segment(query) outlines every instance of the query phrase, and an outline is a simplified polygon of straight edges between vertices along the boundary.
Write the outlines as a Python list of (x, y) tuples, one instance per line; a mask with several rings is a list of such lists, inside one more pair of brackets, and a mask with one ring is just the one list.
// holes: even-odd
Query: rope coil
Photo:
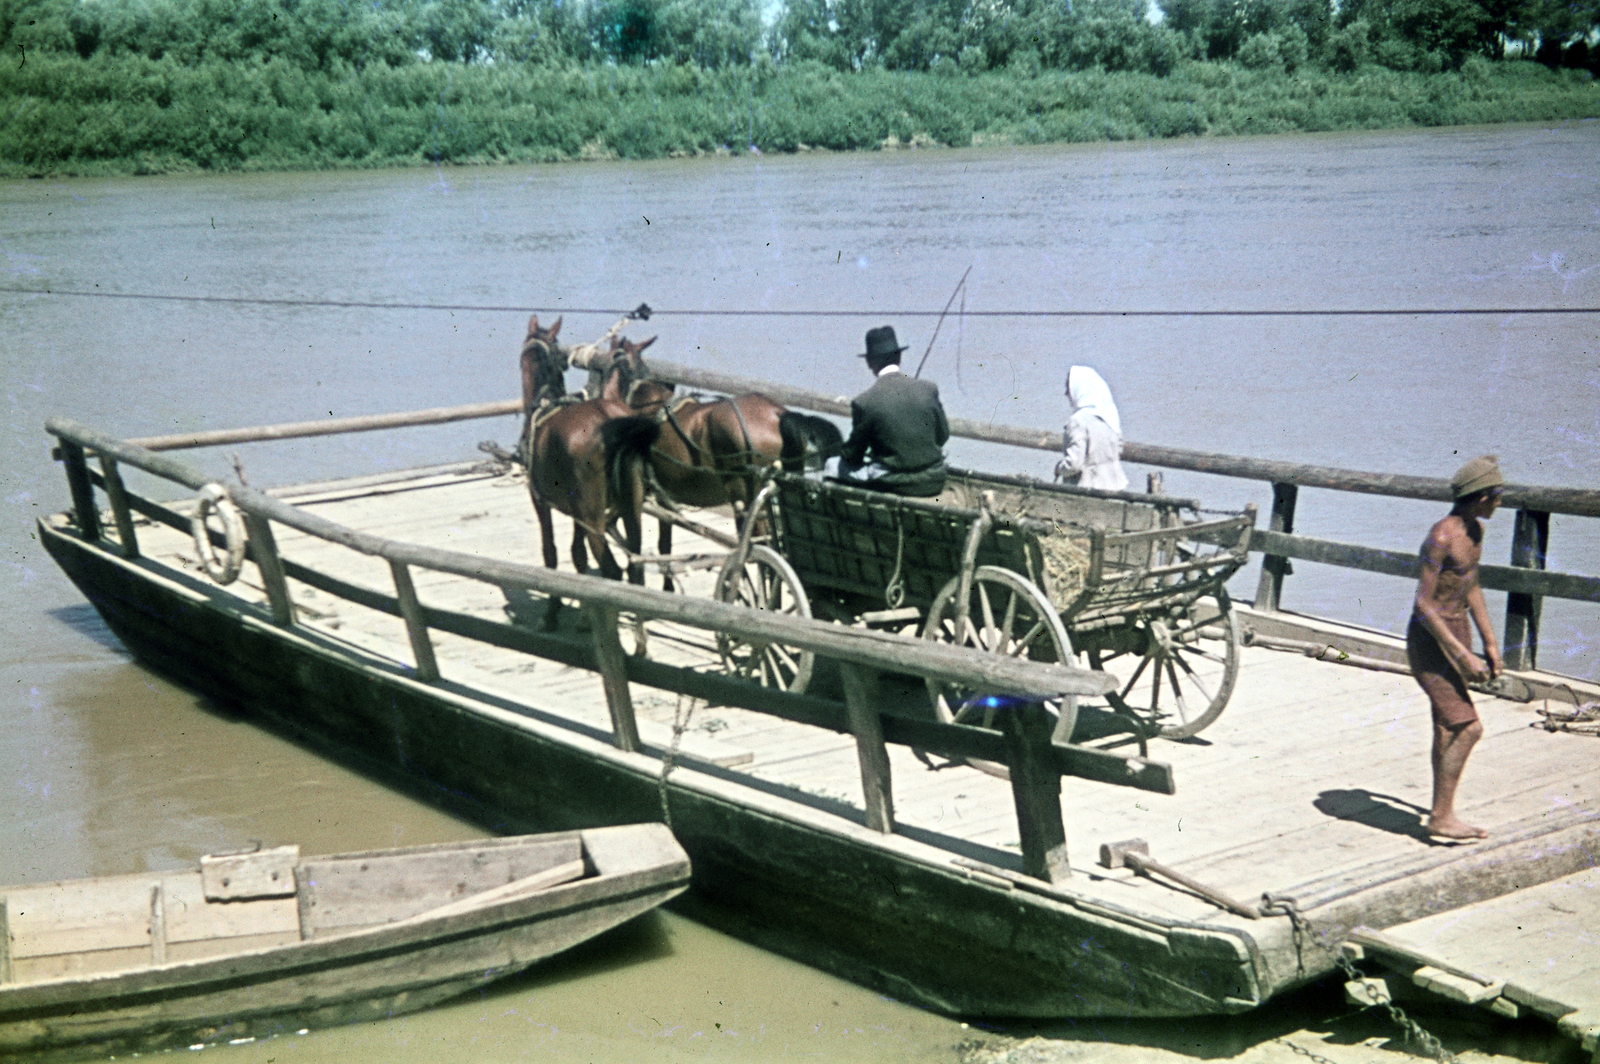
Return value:
[[(226, 487), (216, 481), (205, 485), (200, 491), (190, 525), (196, 551), (203, 569), (209, 577), (219, 585), (227, 585), (237, 579), (241, 570), (246, 548), (245, 532), (241, 516)], [(225, 551), (219, 556), (212, 542), (207, 522), (213, 511), (222, 522)]]

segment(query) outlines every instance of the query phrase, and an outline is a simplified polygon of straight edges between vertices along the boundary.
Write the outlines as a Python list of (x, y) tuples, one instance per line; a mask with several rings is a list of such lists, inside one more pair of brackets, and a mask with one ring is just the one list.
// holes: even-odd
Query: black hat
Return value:
[(866, 352), (858, 356), (864, 358), (882, 357), (903, 352), (907, 347), (899, 345), (893, 328), (888, 325), (868, 330), (866, 334)]

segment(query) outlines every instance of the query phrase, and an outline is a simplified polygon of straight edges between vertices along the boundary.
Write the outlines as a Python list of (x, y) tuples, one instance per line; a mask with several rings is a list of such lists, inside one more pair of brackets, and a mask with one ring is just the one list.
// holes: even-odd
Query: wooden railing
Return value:
[[(1277, 611), (1290, 558), (1414, 579), (1418, 572), (1418, 557), (1357, 545), (1322, 540), (1293, 534), (1297, 496), (1301, 487), (1443, 502), (1451, 501), (1450, 482), (1437, 478), (1374, 473), (1125, 442), (1122, 457), (1130, 462), (1272, 483), (1274, 502), (1267, 529), (1254, 534), (1250, 550), (1263, 554), (1262, 572), (1255, 599), (1257, 609)], [(1535, 667), (1542, 599), (1549, 596), (1600, 603), (1600, 577), (1545, 572), (1551, 513), (1600, 518), (1600, 491), (1507, 484), (1502, 505), (1516, 509), (1509, 566), (1483, 565), (1480, 579), (1485, 588), (1508, 592), (1504, 655), (1509, 668), (1527, 669)], [(679, 384), (732, 394), (758, 390), (784, 405), (849, 417), (850, 398), (651, 360), (653, 373)], [(1062, 445), (1060, 430), (1046, 431), (951, 418), (953, 436), (1057, 453)]]
[[(416, 679), (427, 684), (441, 679), (429, 632), (440, 631), (598, 671), (603, 680), (616, 746), (629, 752), (642, 749), (628, 683), (642, 683), (853, 735), (858, 747), (867, 824), (882, 833), (893, 830), (892, 788), (884, 742), (902, 743), (948, 757), (997, 762), (1010, 767), (1027, 874), (1053, 881), (1065, 876), (1065, 833), (1060, 814), (1060, 776), (1066, 775), (1164, 793), (1176, 791), (1168, 765), (1054, 740), (1043, 700), (1105, 694), (1115, 682), (1103, 673), (772, 613), (592, 577), (409, 544), (350, 529), (241, 484), (229, 483), (227, 493), (245, 517), (248, 556), (260, 572), (274, 625), (297, 624), (287, 581), (291, 578), (333, 595), (402, 618), (414, 651)], [(840, 663), (847, 703), (762, 688), (749, 681), (625, 655), (617, 632), (620, 612), (805, 649)], [(188, 532), (190, 516), (126, 491), (118, 468), (125, 464), (199, 492), (215, 479), (153, 449), (110, 437), (68, 420), (52, 418), (45, 426), (59, 441), (79, 532), (88, 542), (103, 539), (95, 487), (106, 492), (124, 556), (139, 555), (134, 513)], [(410, 573), (416, 567), (577, 601), (590, 618), (592, 643), (426, 606), (418, 600)], [(875, 679), (884, 671), (928, 677), (1015, 700), (1017, 712), (1000, 714), (1002, 731), (881, 714), (874, 698)], [(279, 556), (273, 532), (275, 523), (389, 562), (395, 593), (362, 587)], [(286, 438), (285, 426), (269, 427), (152, 443), (167, 447)], [(386, 427), (457, 419), (434, 411), (386, 419)]]
[[(1126, 442), (1123, 457), (1130, 462), (1272, 483), (1274, 500), (1267, 527), (1252, 536), (1251, 550), (1264, 556), (1255, 602), (1258, 610), (1277, 611), (1290, 558), (1416, 580), (1416, 556), (1294, 534), (1297, 494), (1302, 487), (1441, 502), (1451, 501), (1450, 485), (1444, 479), (1358, 471)], [(1542, 600), (1548, 596), (1600, 603), (1600, 577), (1545, 571), (1551, 513), (1600, 518), (1600, 491), (1507, 484), (1502, 504), (1515, 510), (1509, 566), (1483, 565), (1480, 579), (1485, 588), (1508, 592), (1504, 655), (1508, 667), (1526, 669), (1536, 666)], [(438, 423), (521, 412), (519, 400), (399, 414), (157, 437), (132, 441), (152, 451)], [(680, 385), (731, 394), (758, 391), (787, 406), (849, 417), (850, 399), (772, 382), (651, 360), (655, 375)], [(1062, 446), (1059, 432), (951, 418), (951, 434), (973, 440), (1054, 452)]]
[[(1253, 535), (1251, 550), (1264, 556), (1255, 602), (1258, 610), (1277, 611), (1291, 558), (1416, 580), (1416, 556), (1294, 534), (1297, 495), (1302, 487), (1441, 502), (1451, 501), (1450, 485), (1444, 479), (1358, 471), (1126, 442), (1123, 457), (1130, 462), (1272, 483), (1274, 500), (1267, 527)], [(1600, 518), (1600, 491), (1507, 484), (1502, 504), (1515, 510), (1509, 566), (1483, 565), (1480, 578), (1485, 588), (1508, 592), (1504, 655), (1508, 667), (1526, 669), (1536, 666), (1542, 600), (1548, 596), (1600, 603), (1600, 577), (1545, 571), (1551, 513)], [(401, 414), (157, 437), (134, 441), (150, 451), (438, 423), (521, 412), (521, 403), (515, 400)], [(654, 374), (680, 385), (731, 394), (758, 391), (787, 406), (849, 417), (850, 399), (772, 382), (651, 360)], [(1055, 453), (1061, 446), (1060, 433), (954, 418), (949, 421), (953, 436)]]

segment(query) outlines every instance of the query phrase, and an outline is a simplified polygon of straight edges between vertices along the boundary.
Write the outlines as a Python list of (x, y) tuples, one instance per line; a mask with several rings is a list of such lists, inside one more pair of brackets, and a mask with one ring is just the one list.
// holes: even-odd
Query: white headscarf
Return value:
[(1105, 421), (1120, 437), (1121, 433), (1120, 417), (1108, 385), (1092, 367), (1074, 365), (1069, 370), (1066, 383), (1066, 394), (1071, 404), (1073, 415), (1083, 410)]

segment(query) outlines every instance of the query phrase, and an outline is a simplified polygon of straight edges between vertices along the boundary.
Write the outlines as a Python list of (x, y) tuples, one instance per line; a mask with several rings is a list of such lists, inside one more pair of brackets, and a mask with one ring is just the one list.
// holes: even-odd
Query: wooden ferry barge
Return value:
[[(1412, 576), (1414, 560), (1292, 533), (1298, 486), (1444, 499), (1447, 484), (1127, 445), (1129, 460), (1274, 481), (1271, 522), (1249, 545), (1268, 556), (1255, 608), (1236, 606), (1246, 635), (1230, 707), (1202, 738), (1152, 743), (1146, 758), (1094, 708), (1114, 686), (1104, 675), (873, 630), (742, 609), (693, 592), (670, 594), (534, 566), (535, 525), (523, 483), (504, 469), (469, 463), (264, 492), (229, 483), (247, 533), (242, 577), (224, 587), (207, 578), (188, 530), (196, 500), (165, 504), (129, 491), (119, 470), (133, 466), (200, 493), (212, 480), (162, 450), (512, 414), (515, 402), (335, 423), (122, 442), (68, 421), (52, 420), (75, 508), (39, 522), (40, 539), (138, 658), (317, 747), (498, 830), (580, 828), (665, 817), (693, 862), (692, 912), (750, 940), (928, 1008), (963, 1016), (1168, 1016), (1241, 1012), (1330, 971), (1354, 927), (1392, 933), (1367, 953), (1404, 963), (1403, 930), (1419, 920), (1586, 872), (1600, 839), (1593, 742), (1533, 728), (1542, 698), (1587, 699), (1594, 689), (1532, 668), (1541, 596), (1600, 601), (1600, 578), (1539, 570), (1550, 512), (1600, 516), (1600, 493), (1512, 486), (1505, 501), (1520, 512), (1513, 566), (1485, 566), (1484, 585), (1512, 590), (1508, 697), (1479, 699), (1490, 736), (1474, 757), (1462, 813), (1490, 827), (1492, 840), (1470, 847), (1434, 845), (1419, 827), (1427, 799), (1427, 709), (1394, 638), (1277, 609), (1286, 557)], [(1068, 699), (1079, 707), (1079, 732), (1064, 738), (1022, 711), (987, 729), (931, 719), (922, 682), (932, 678), (1021, 700)], [(717, 632), (802, 648), (816, 656), (822, 680), (800, 695), (726, 676), (716, 667)], [(1507, 982), (1479, 1002), (1544, 1015), (1593, 1042), (1594, 1006)], [(759, 389), (788, 405), (841, 414), (848, 401), (657, 363), (656, 373), (684, 384), (729, 392)], [(1056, 434), (952, 422), (956, 434), (1053, 451)], [(536, 621), (550, 593), (582, 605), (568, 629), (544, 633)], [(618, 614), (647, 623), (650, 655), (627, 655), (618, 636)], [(700, 513), (708, 553), (733, 529), (727, 516)], [(1009, 765), (1009, 781), (969, 766), (975, 760)]]

